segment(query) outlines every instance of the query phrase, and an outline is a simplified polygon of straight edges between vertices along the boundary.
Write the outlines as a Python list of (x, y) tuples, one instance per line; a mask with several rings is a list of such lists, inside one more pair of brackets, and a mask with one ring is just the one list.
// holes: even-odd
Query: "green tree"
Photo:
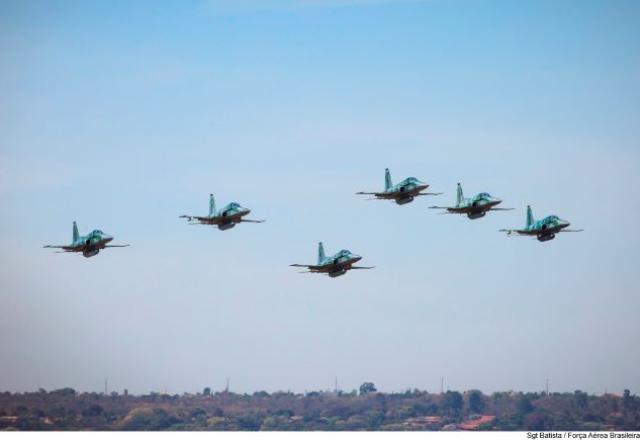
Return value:
[(527, 396), (523, 395), (519, 398), (519, 399), (517, 403), (517, 410), (518, 414), (522, 415), (526, 415), (534, 410), (533, 406), (530, 400)]
[(244, 414), (237, 418), (236, 421), (240, 427), (240, 428), (244, 430), (255, 431), (259, 430), (263, 422), (262, 417), (258, 414), (254, 412), (249, 412), (251, 413)]
[(207, 428), (213, 430), (220, 430), (224, 428), (225, 422), (225, 418), (220, 416), (215, 416), (208, 419), (207, 420)]
[(470, 411), (476, 413), (481, 413), (484, 408), (484, 404), (483, 397), (481, 392), (477, 390), (471, 390), (468, 395), (468, 403)]
[(526, 416), (523, 423), (523, 427), (528, 430), (551, 430), (553, 422), (548, 415), (544, 413), (532, 412)]
[(117, 426), (118, 429), (131, 431), (144, 430), (156, 431), (166, 429), (170, 426), (181, 421), (169, 415), (166, 411), (160, 408), (137, 407), (131, 410)]
[(377, 392), (377, 390), (373, 382), (365, 382), (360, 386), (359, 391), (360, 395), (365, 395), (369, 393)]
[(630, 390), (629, 389), (625, 389), (623, 393), (623, 397), (622, 401), (623, 407), (625, 410), (630, 409), (632, 400), (633, 400), (630, 394)]
[(207, 418), (207, 414), (205, 410), (201, 408), (197, 407), (192, 409), (189, 412), (189, 416), (192, 422), (193, 421), (203, 421)]
[(53, 395), (64, 396), (69, 396), (76, 395), (76, 391), (72, 388), (64, 388), (51, 391), (49, 394)]
[(267, 417), (264, 419), (260, 428), (261, 431), (277, 431), (290, 430), (289, 418), (285, 416), (277, 416), (273, 415)]
[(384, 422), (385, 418), (384, 413), (376, 410), (367, 411), (366, 416), (367, 418), (368, 428), (372, 430), (378, 430), (380, 426)]
[(210, 396), (211, 394), (211, 388), (209, 387), (205, 387), (202, 394), (205, 396)]
[(574, 401), (577, 407), (581, 409), (583, 409), (587, 407), (588, 401), (588, 394), (579, 390), (574, 391)]
[(87, 408), (83, 409), (81, 413), (83, 417), (95, 417), (100, 416), (103, 412), (103, 408), (99, 405), (95, 404), (93, 405), (92, 405)]
[(462, 396), (459, 392), (455, 391), (447, 391), (444, 395), (444, 399), (442, 405), (443, 410), (451, 412), (455, 414), (459, 413), (463, 407), (463, 400)]

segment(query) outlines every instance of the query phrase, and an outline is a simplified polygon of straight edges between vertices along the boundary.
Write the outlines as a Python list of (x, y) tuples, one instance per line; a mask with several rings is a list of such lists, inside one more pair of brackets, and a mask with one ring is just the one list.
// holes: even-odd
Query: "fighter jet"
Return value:
[(456, 205), (452, 207), (431, 206), (430, 209), (443, 209), (447, 211), (442, 214), (466, 214), (469, 219), (477, 219), (485, 216), (488, 211), (504, 211), (511, 210), (514, 208), (497, 208), (496, 206), (503, 201), (485, 192), (480, 193), (471, 198), (466, 198), (464, 197), (462, 188), (460, 182), (457, 185), (457, 196)]
[(73, 240), (71, 244), (67, 245), (45, 245), (44, 248), (58, 248), (63, 250), (58, 253), (73, 252), (82, 252), (83, 256), (87, 258), (97, 255), (101, 249), (116, 247), (126, 247), (130, 244), (118, 245), (109, 244), (114, 238), (100, 230), (95, 230), (84, 236), (80, 236), (76, 222), (74, 220), (73, 225)]
[(291, 267), (304, 267), (310, 269), (300, 273), (326, 273), (333, 278), (343, 275), (350, 269), (371, 269), (375, 267), (354, 266), (355, 263), (362, 259), (362, 257), (344, 249), (332, 256), (326, 258), (322, 242), (318, 243), (318, 261), (317, 265), (292, 264)]
[(437, 193), (421, 192), (430, 186), (426, 183), (421, 181), (414, 177), (409, 177), (397, 184), (393, 186), (389, 169), (385, 169), (385, 190), (382, 192), (358, 192), (357, 195), (374, 195), (373, 199), (388, 200), (393, 200), (399, 205), (407, 204), (413, 201), (416, 196), (435, 195), (439, 195), (443, 193)]
[(210, 193), (209, 216), (201, 216), (181, 215), (180, 218), (186, 218), (189, 223), (195, 225), (200, 224), (217, 226), (219, 230), (226, 230), (232, 228), (237, 224), (242, 222), (253, 223), (262, 223), (266, 220), (253, 220), (242, 218), (252, 212), (248, 209), (243, 207), (235, 202), (231, 202), (218, 212), (216, 209), (214, 195)]
[(551, 240), (555, 238), (555, 234), (561, 232), (579, 232), (583, 231), (582, 229), (576, 230), (566, 229), (570, 224), (568, 221), (560, 219), (557, 215), (550, 215), (541, 220), (535, 221), (533, 216), (531, 207), (527, 205), (527, 212), (526, 225), (524, 229), (501, 229), (500, 231), (505, 232), (509, 235), (516, 234), (516, 235), (535, 236), (539, 242), (543, 242)]

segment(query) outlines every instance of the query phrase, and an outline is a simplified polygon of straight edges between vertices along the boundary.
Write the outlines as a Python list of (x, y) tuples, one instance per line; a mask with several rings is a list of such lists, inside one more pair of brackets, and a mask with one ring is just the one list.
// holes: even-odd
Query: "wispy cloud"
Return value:
[(328, 8), (360, 6), (400, 4), (424, 2), (428, 0), (208, 0), (208, 7), (215, 13), (232, 13), (269, 11), (298, 9), (309, 8)]

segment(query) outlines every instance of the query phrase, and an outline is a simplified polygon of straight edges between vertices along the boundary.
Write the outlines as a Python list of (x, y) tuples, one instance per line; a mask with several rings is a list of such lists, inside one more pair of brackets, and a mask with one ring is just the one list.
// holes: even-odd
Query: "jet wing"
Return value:
[(110, 248), (118, 248), (131, 246), (128, 244), (124, 244), (122, 245), (105, 245), (105, 247)]
[(317, 270), (321, 268), (321, 266), (315, 265), (294, 264), (293, 264), (289, 265), (292, 267), (302, 267), (307, 268), (313, 270)]
[(559, 231), (557, 232), (582, 232), (585, 230), (581, 229), (576, 229), (578, 230), (570, 229), (562, 229)]
[(382, 192), (358, 192), (354, 194), (361, 195), (372, 195), (373, 197), (365, 199), (366, 200), (382, 200), (393, 199), (394, 197), (395, 196), (391, 193)]
[(420, 196), (437, 195), (441, 195), (444, 193), (442, 192), (436, 192), (438, 193), (430, 192), (421, 192), (414, 195), (415, 196)]
[(267, 220), (260, 220), (244, 219), (239, 220), (242, 222), (257, 223), (263, 223)]
[(293, 267), (300, 267), (309, 269), (306, 271), (298, 272), (301, 273), (317, 273), (322, 272), (322, 266), (314, 265), (294, 264), (289, 265)]
[(46, 245), (42, 247), (45, 248), (47, 248), (62, 249), (67, 252), (72, 252), (77, 249), (76, 247), (67, 245)]
[(364, 266), (351, 266), (351, 269), (372, 269), (376, 267), (374, 266), (366, 267)]
[[(448, 211), (448, 213), (465, 213), (470, 212), (474, 210), (474, 208), (470, 206), (464, 207), (448, 207), (434, 206), (430, 206), (429, 209), (443, 209)], [(497, 208), (493, 207), (485, 211), (509, 211), (515, 208)]]
[(182, 215), (178, 217), (181, 218), (185, 218), (190, 222), (194, 220), (194, 219), (200, 223), (209, 224), (214, 224), (218, 223), (218, 219), (216, 218), (198, 216)]
[(448, 211), (441, 214), (451, 214), (464, 213), (468, 211), (468, 209), (466, 208), (451, 207), (435, 206), (430, 206), (429, 209), (440, 209)]
[(505, 233), (509, 236), (514, 235), (526, 236), (533, 235), (537, 235), (538, 232), (534, 231), (521, 230), (515, 229), (501, 229), (498, 231), (503, 232), (507, 232)]

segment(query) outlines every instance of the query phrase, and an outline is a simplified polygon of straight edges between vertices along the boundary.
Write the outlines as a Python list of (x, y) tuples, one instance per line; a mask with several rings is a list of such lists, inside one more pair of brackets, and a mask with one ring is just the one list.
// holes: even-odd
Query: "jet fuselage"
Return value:
[(469, 219), (477, 219), (485, 216), (488, 211), (503, 202), (499, 199), (494, 197), (487, 193), (481, 193), (472, 198), (466, 198), (458, 209), (449, 209), (449, 212), (455, 212), (466, 213)]
[(107, 244), (113, 240), (113, 237), (99, 230), (95, 230), (85, 236), (80, 236), (76, 242), (72, 245), (84, 254), (82, 255), (87, 258), (97, 255), (101, 249), (105, 248)]
[(535, 222), (529, 227), (525, 228), (527, 235), (535, 235), (538, 240), (542, 242), (554, 239), (556, 234), (562, 230), (570, 226), (569, 222), (554, 215), (550, 215), (541, 220)]
[(343, 275), (351, 268), (351, 266), (361, 260), (362, 256), (354, 254), (347, 250), (342, 250), (330, 257), (326, 257), (321, 264), (319, 264), (316, 270), (310, 269), (312, 271), (327, 273), (331, 278)]
[(413, 177), (410, 177), (397, 184), (392, 186), (387, 190), (383, 192), (374, 194), (376, 197), (386, 199), (392, 199), (399, 205), (403, 205), (412, 202), (419, 193), (429, 187), (429, 185)]

